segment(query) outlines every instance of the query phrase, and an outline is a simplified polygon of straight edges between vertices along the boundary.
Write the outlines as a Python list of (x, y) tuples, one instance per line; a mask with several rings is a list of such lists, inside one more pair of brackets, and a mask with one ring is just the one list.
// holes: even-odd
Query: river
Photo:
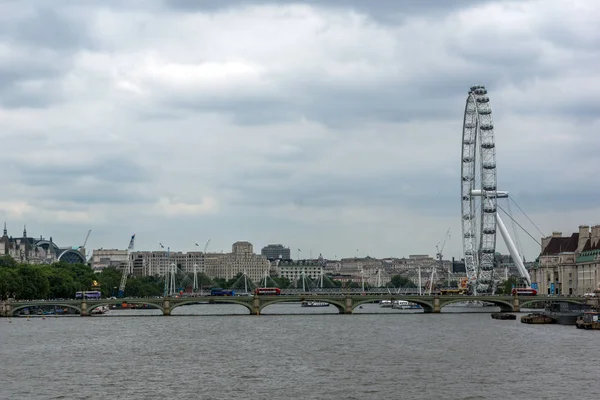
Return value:
[(515, 321), (492, 320), (487, 312), (457, 312), (468, 310), (460, 307), (445, 307), (440, 315), (379, 309), (376, 305), (366, 305), (354, 315), (326, 315), (338, 311), (333, 307), (302, 309), (299, 304), (279, 304), (268, 307), (262, 316), (221, 314), (248, 314), (241, 305), (190, 305), (176, 309), (171, 317), (157, 316), (155, 310), (111, 310), (105, 317), (42, 317), (0, 319), (0, 399), (243, 399), (518, 399), (600, 399), (598, 351), (600, 347), (600, 332), (579, 330), (572, 326), (546, 325), (528, 325)]

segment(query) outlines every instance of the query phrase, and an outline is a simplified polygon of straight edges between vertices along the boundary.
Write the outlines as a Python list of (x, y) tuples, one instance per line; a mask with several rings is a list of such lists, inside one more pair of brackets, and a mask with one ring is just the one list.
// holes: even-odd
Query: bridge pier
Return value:
[(11, 317), (12, 315), (12, 309), (11, 304), (7, 301), (0, 301), (0, 317)]
[(343, 312), (345, 314), (353, 314), (353, 309), (352, 298), (350, 297), (346, 297), (345, 300), (345, 306)]
[(435, 313), (441, 313), (440, 300), (438, 296), (436, 295), (433, 300), (433, 308), (432, 312)]
[(256, 294), (253, 298), (252, 303), (252, 309), (251, 313), (254, 315), (260, 315), (260, 299)]
[(87, 307), (87, 302), (85, 298), (83, 296), (80, 306), (81, 309), (80, 314), (82, 317), (89, 316), (88, 310)]
[[(513, 309), (508, 311), (519, 312), (520, 312), (520, 304), (519, 299), (517, 295), (516, 294), (513, 298)], [(502, 308), (501, 309), (501, 311), (504, 311)]]
[(163, 316), (170, 316), (171, 314), (171, 310), (170, 299), (167, 297), (166, 296), (163, 300), (162, 307), (163, 305)]

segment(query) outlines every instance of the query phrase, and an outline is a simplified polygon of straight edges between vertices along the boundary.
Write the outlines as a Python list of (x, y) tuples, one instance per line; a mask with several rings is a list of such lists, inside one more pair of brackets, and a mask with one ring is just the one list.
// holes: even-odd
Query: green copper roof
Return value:
[(577, 263), (584, 262), (590, 262), (595, 260), (600, 253), (600, 249), (594, 249), (596, 250), (591, 250), (585, 251), (580, 253), (576, 260)]

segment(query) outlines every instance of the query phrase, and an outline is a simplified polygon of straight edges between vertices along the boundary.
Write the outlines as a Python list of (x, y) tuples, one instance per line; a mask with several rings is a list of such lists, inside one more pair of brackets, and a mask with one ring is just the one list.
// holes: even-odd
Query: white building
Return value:
[(133, 274), (139, 276), (163, 276), (168, 272), (170, 264), (175, 264), (180, 271), (187, 273), (192, 273), (195, 267), (198, 273), (202, 272), (207, 274), (210, 278), (219, 278), (230, 279), (241, 273), (246, 273), (252, 281), (258, 282), (270, 268), (270, 264), (265, 256), (254, 254), (252, 243), (241, 241), (233, 244), (231, 253), (215, 253), (189, 252), (145, 251), (131, 252)]
[(95, 271), (100, 271), (106, 267), (110, 267), (121, 268), (122, 266), (127, 264), (128, 258), (128, 254), (127, 250), (111, 249), (97, 249), (92, 251), (92, 269)]
[(299, 279), (303, 276), (310, 278), (314, 280), (319, 279), (324, 272), (324, 268), (322, 264), (310, 263), (311, 262), (304, 263), (300, 262), (300, 263), (289, 262), (289, 263), (284, 262), (280, 263), (278, 267), (280, 276), (288, 279), (291, 281), (295, 281)]
[(130, 256), (132, 261), (132, 274), (138, 276), (163, 276), (168, 272), (171, 265), (175, 264), (180, 271), (186, 273), (192, 273), (195, 265), (198, 273), (205, 272), (204, 263), (205, 256), (202, 252), (185, 252), (149, 251), (140, 251), (138, 252), (132, 252)]
[(231, 253), (208, 253), (205, 257), (205, 270), (208, 276), (212, 278), (218, 278), (231, 279), (240, 273), (246, 273), (249, 279), (255, 282), (259, 282), (262, 277), (270, 270), (271, 264), (265, 256), (253, 253), (253, 245), (245, 241), (240, 241), (233, 244)]

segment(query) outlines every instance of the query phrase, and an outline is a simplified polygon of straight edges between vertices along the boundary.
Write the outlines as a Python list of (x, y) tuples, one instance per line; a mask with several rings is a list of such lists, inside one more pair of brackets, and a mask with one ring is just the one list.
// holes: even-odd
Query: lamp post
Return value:
[[(175, 272), (170, 262), (170, 247), (166, 247), (167, 248), (167, 264), (165, 270), (164, 269), (165, 274), (164, 297), (173, 294), (174, 290), (175, 282), (174, 283), (175, 276)], [(165, 247), (162, 243), (158, 243), (163, 250)]]

